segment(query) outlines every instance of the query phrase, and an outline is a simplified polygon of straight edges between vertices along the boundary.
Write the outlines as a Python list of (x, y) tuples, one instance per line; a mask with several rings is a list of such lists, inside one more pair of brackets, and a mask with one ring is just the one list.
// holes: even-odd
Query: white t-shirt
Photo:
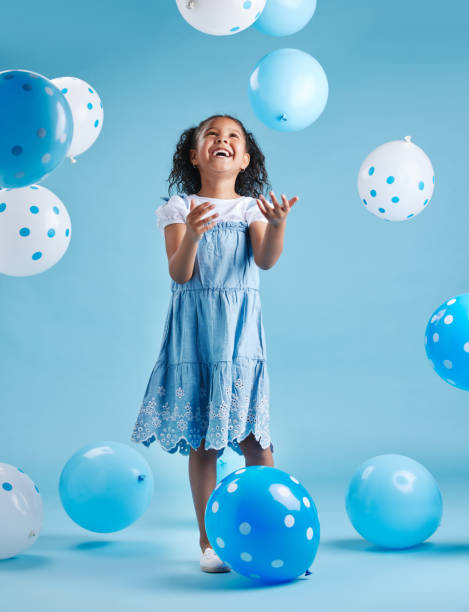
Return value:
[[(255, 199), (250, 197), (243, 197), (227, 200), (195, 195), (189, 195), (189, 202), (192, 198), (197, 205), (204, 202), (209, 201), (215, 205), (215, 208), (211, 209), (204, 214), (204, 218), (210, 216), (216, 212), (220, 215), (211, 222), (230, 221), (242, 221), (247, 222), (248, 226), (254, 221), (268, 222), (260, 210)], [(188, 210), (184, 201), (180, 196), (176, 195), (171, 197), (168, 201), (156, 209), (158, 227), (163, 231), (165, 226), (174, 223), (185, 223)]]

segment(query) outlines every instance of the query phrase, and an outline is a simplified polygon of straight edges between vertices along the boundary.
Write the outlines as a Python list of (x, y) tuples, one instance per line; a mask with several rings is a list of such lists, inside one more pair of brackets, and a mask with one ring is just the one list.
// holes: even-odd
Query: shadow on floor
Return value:
[(320, 547), (323, 548), (336, 549), (344, 551), (361, 552), (377, 554), (400, 555), (431, 556), (440, 555), (458, 555), (465, 554), (469, 555), (469, 543), (465, 542), (425, 542), (415, 547), (403, 549), (389, 549), (377, 546), (371, 543), (361, 539), (335, 539), (321, 542)]

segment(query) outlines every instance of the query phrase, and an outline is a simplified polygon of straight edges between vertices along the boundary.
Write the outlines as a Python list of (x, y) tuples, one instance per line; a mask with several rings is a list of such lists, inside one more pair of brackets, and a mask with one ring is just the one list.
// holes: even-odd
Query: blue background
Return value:
[[(59, 474), (68, 457), (83, 445), (108, 439), (128, 443), (160, 344), (169, 298), (170, 281), (162, 231), (156, 227), (155, 209), (165, 194), (173, 151), (181, 131), (213, 113), (232, 113), (253, 131), (267, 159), (267, 167), (275, 192), (301, 196), (288, 218), (284, 251), (274, 269), (259, 272), (271, 387), (271, 428), (276, 466), (294, 474), (308, 486), (337, 483), (336, 509), (344, 526), (343, 494), (354, 469), (365, 459), (381, 453), (403, 453), (421, 462), (440, 480), (468, 476), (469, 395), (444, 383), (433, 371), (424, 353), (424, 333), (429, 315), (445, 299), (469, 290), (468, 267), (469, 47), (468, 38), (469, 6), (466, 0), (371, 1), (321, 0), (311, 23), (299, 33), (285, 38), (272, 38), (252, 28), (231, 37), (210, 37), (194, 30), (181, 18), (172, 0), (110, 1), (17, 0), (2, 7), (1, 69), (24, 68), (50, 77), (75, 76), (87, 81), (99, 92), (104, 104), (104, 128), (96, 144), (73, 165), (66, 160), (43, 184), (61, 197), (72, 218), (72, 239), (68, 252), (54, 268), (33, 278), (0, 277), (1, 397), (0, 461), (20, 466), (35, 480), (44, 495), (56, 496)], [(325, 69), (331, 90), (327, 107), (316, 123), (299, 133), (276, 133), (258, 121), (248, 103), (248, 76), (261, 56), (280, 47), (296, 47), (313, 55)], [(429, 155), (435, 170), (435, 194), (425, 211), (407, 223), (385, 223), (365, 211), (355, 187), (359, 165), (376, 146), (408, 135)], [(169, 488), (184, 490), (187, 516), (193, 518), (185, 457), (169, 455), (154, 444), (148, 449), (134, 445), (153, 465), (156, 484), (155, 503), (163, 509)]]
[[(187, 25), (171, 2), (101, 2), (65, 3), (51, 0), (40, 4), (28, 1), (6, 5), (3, 17), (10, 27), (2, 34), (2, 68), (27, 68), (49, 77), (74, 76), (87, 80), (101, 95), (105, 112), (103, 131), (96, 144), (73, 165), (66, 160), (43, 184), (61, 197), (72, 218), (72, 242), (64, 258), (48, 272), (29, 278), (0, 277), (2, 410), (1, 450), (5, 462), (22, 465), (44, 488), (54, 490), (64, 461), (79, 447), (96, 439), (128, 442), (159, 347), (169, 298), (169, 276), (163, 234), (156, 226), (154, 211), (164, 194), (175, 144), (182, 130), (215, 112), (234, 113), (254, 132), (265, 155), (274, 191), (301, 196), (288, 218), (284, 251), (275, 268), (261, 272), (261, 291), (271, 387), (272, 434), (278, 467), (319, 478), (347, 476), (364, 458), (387, 452), (404, 453), (424, 463), (435, 475), (467, 473), (468, 393), (451, 388), (434, 374), (424, 352), (423, 338), (428, 316), (444, 299), (469, 290), (467, 271), (467, 183), (469, 82), (467, 78), (469, 59), (467, 2), (452, 1), (450, 10), (443, 10), (440, 2), (320, 2), (311, 23), (296, 35), (274, 39), (252, 28), (232, 37), (205, 36)], [(315, 124), (297, 133), (276, 133), (259, 122), (248, 105), (248, 75), (262, 55), (287, 45), (310, 52), (324, 67), (331, 85), (328, 106)], [(427, 210), (410, 222), (386, 223), (367, 213), (359, 199), (355, 182), (361, 162), (377, 145), (409, 135), (428, 154), (435, 168), (435, 194)], [(158, 469), (163, 483), (184, 478), (186, 458), (168, 456), (155, 445), (148, 451), (139, 445)]]

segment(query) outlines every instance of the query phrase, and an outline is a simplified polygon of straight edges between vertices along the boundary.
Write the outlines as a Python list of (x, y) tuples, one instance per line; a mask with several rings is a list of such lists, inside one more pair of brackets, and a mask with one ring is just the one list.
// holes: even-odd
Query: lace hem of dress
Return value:
[[(200, 435), (198, 441), (195, 445), (190, 443), (188, 439), (184, 436), (180, 437), (175, 444), (173, 443), (170, 448), (167, 448), (154, 432), (149, 438), (142, 440), (137, 440), (132, 436), (131, 441), (137, 444), (141, 443), (148, 448), (153, 442), (158, 441), (163, 449), (167, 452), (173, 454), (178, 453), (184, 455), (189, 455), (191, 447), (196, 451), (200, 446), (202, 439), (206, 439), (206, 435)], [(255, 429), (249, 428), (242, 439), (238, 439), (228, 440), (226, 445), (219, 447), (212, 443), (206, 444), (204, 448), (207, 450), (213, 449), (218, 451), (217, 457), (221, 456), (226, 448), (229, 447), (239, 455), (244, 455), (239, 443), (244, 441), (251, 433), (254, 434), (255, 439), (259, 442), (263, 450), (270, 448), (271, 452), (275, 451), (272, 443), (269, 438), (262, 433), (256, 434)]]

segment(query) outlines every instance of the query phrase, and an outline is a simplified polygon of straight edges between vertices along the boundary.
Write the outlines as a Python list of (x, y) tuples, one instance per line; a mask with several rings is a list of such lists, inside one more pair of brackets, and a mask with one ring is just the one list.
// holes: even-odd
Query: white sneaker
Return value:
[(200, 553), (200, 567), (202, 571), (214, 573), (217, 572), (227, 572), (231, 571), (229, 566), (223, 563), (223, 562), (218, 556), (212, 548), (209, 547), (204, 550), (206, 551)]

